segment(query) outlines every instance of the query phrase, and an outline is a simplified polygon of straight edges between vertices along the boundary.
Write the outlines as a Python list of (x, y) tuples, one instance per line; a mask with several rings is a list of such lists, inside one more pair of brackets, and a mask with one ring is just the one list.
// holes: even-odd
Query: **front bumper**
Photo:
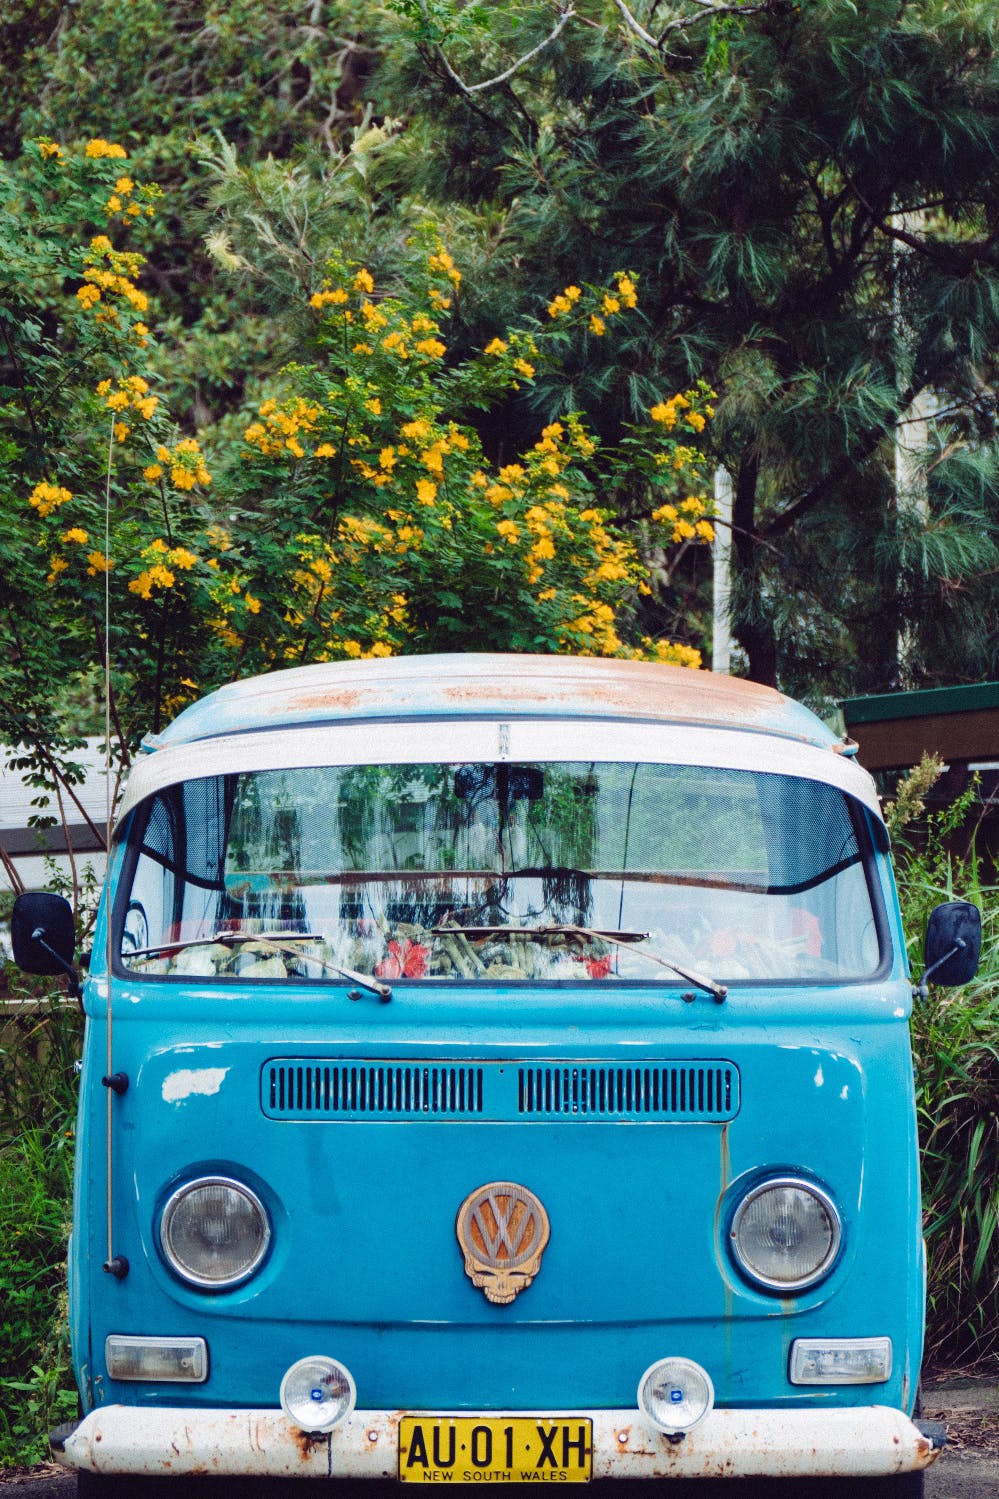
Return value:
[[(537, 1413), (545, 1418), (590, 1416), (593, 1422), (593, 1478), (635, 1479), (749, 1477), (883, 1476), (929, 1467), (944, 1442), (938, 1431), (925, 1434), (903, 1413), (885, 1406), (821, 1410), (715, 1409), (679, 1442), (650, 1429), (634, 1409)], [(293, 1427), (279, 1409), (148, 1408), (114, 1405), (97, 1409), (54, 1443), (54, 1456), (69, 1467), (105, 1474), (168, 1475), (221, 1475), (289, 1477), (396, 1478), (398, 1471), (398, 1427), (400, 1416), (414, 1412), (356, 1411), (329, 1435), (311, 1436)]]

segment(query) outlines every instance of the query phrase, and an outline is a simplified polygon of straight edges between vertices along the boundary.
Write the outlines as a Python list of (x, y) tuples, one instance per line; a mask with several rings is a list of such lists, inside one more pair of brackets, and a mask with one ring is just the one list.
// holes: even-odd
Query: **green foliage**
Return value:
[(0, 1464), (38, 1462), (47, 1456), (46, 1432), (76, 1412), (76, 1394), (69, 1365), (69, 1339), (66, 1300), (66, 1246), (69, 1229), (76, 1090), (73, 1063), (78, 1054), (82, 1020), (76, 1006), (57, 998), (36, 998), (20, 988), (17, 996), (25, 1001), (19, 1013), (0, 1022), (0, 1371)]
[(916, 1002), (911, 1023), (916, 1066), (916, 1096), (923, 1165), (924, 1224), (928, 1257), (927, 1358), (938, 1366), (965, 1366), (994, 1356), (999, 1346), (999, 983), (999, 922), (995, 887), (983, 884), (983, 865), (973, 846), (965, 857), (951, 852), (954, 836), (963, 827), (974, 804), (974, 785), (947, 807), (922, 819), (922, 799), (942, 768), (939, 761), (924, 761), (900, 787), (889, 816), (898, 840), (901, 904), (917, 973), (920, 965), (919, 948), (931, 908), (945, 899), (971, 899), (983, 912), (983, 950), (978, 978), (958, 992), (931, 986), (928, 1000)]
[[(509, 213), (507, 234), (516, 251), (490, 267), (496, 301), (530, 299), (543, 266), (596, 280), (621, 255), (643, 276), (643, 318), (628, 338), (538, 382), (538, 396), (552, 407), (565, 380), (603, 433), (648, 403), (648, 382), (681, 388), (695, 371), (721, 392), (712, 446), (735, 480), (735, 629), (752, 676), (810, 697), (885, 689), (899, 678), (899, 639), (907, 641), (909, 685), (997, 674), (996, 636), (980, 620), (996, 617), (992, 360), (999, 330), (994, 205), (999, 167), (987, 121), (999, 101), (999, 69), (989, 8), (976, 0), (952, 4), (764, 6), (712, 17), (710, 8), (640, 2), (627, 8), (591, 0), (556, 34), (550, 4), (518, 5), (516, 36), (508, 28), (509, 7), (493, 7), (488, 31), (448, 32), (447, 5), (403, 7), (412, 27), (409, 54), (394, 49), (380, 87), (410, 101), (409, 158), (414, 183), (433, 197)], [(915, 502), (900, 503), (894, 476), (895, 437), (915, 395), (924, 390), (947, 393), (923, 450)], [(503, 84), (473, 89), (469, 80), (496, 77), (517, 60), (524, 64)]]

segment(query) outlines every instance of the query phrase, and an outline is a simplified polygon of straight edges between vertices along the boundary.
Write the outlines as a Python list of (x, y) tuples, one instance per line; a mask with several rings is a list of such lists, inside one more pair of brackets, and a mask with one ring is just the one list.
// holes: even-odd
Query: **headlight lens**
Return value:
[(328, 1432), (350, 1415), (356, 1403), (356, 1387), (350, 1372), (338, 1360), (315, 1354), (299, 1360), (286, 1371), (280, 1387), (280, 1404), (291, 1422), (305, 1432)]
[(737, 1262), (748, 1276), (766, 1288), (781, 1291), (797, 1291), (816, 1283), (830, 1270), (838, 1254), (841, 1238), (841, 1221), (831, 1198), (814, 1184), (795, 1178), (780, 1178), (767, 1181), (749, 1192), (738, 1206), (731, 1227), (731, 1244)]
[(684, 1357), (672, 1357), (660, 1361), (650, 1367), (639, 1382), (638, 1405), (651, 1423), (660, 1430), (672, 1434), (688, 1431), (711, 1412), (714, 1402), (714, 1388), (709, 1375), (701, 1366)]
[(260, 1264), (266, 1252), (271, 1232), (267, 1214), (258, 1197), (247, 1186), (228, 1178), (214, 1177), (197, 1179), (177, 1189), (166, 1204), (159, 1231), (164, 1254), (176, 1273), (190, 1283), (203, 1288), (225, 1289), (247, 1279)]

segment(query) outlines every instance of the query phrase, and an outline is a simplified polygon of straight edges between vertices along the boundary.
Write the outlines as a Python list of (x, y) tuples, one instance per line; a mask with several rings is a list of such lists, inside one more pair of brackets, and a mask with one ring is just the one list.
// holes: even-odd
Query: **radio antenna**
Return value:
[(127, 1079), (113, 1070), (112, 939), (112, 920), (110, 879), (112, 856), (111, 844), (113, 809), (111, 766), (111, 655), (110, 651), (111, 611), (110, 571), (111, 565), (110, 533), (111, 485), (115, 436), (115, 414), (112, 410), (107, 457), (104, 516), (104, 585), (103, 630), (105, 816), (106, 888), (105, 918), (106, 938), (105, 965), (106, 999), (106, 1073), (102, 1080), (107, 1092), (106, 1119), (106, 1217), (107, 1259), (102, 1268), (120, 1281), (128, 1272), (128, 1261), (122, 1256), (115, 1257), (113, 1243), (114, 1216), (113, 1209), (113, 1113), (115, 1096), (126, 1091)]

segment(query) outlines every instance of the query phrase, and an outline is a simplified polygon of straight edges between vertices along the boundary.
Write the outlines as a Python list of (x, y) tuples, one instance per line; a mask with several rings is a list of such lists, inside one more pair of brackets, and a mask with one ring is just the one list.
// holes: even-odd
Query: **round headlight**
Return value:
[(710, 1412), (714, 1403), (714, 1391), (711, 1379), (703, 1368), (691, 1360), (680, 1357), (672, 1357), (656, 1362), (646, 1371), (639, 1384), (638, 1403), (640, 1409), (654, 1426), (670, 1435), (688, 1431)]
[(175, 1191), (165, 1206), (160, 1227), (160, 1239), (166, 1259), (176, 1273), (191, 1284), (204, 1288), (223, 1289), (236, 1285), (250, 1276), (263, 1260), (270, 1238), (270, 1224), (259, 1198), (245, 1185), (224, 1177), (208, 1177), (189, 1182)]
[(328, 1432), (348, 1416), (354, 1407), (356, 1399), (355, 1381), (344, 1365), (327, 1356), (315, 1355), (300, 1359), (285, 1372), (280, 1389), (280, 1405), (291, 1422), (305, 1432)]
[(799, 1291), (819, 1281), (833, 1266), (841, 1240), (841, 1222), (831, 1198), (814, 1184), (794, 1178), (780, 1178), (765, 1182), (748, 1193), (737, 1208), (729, 1235), (736, 1260), (747, 1275), (769, 1290)]

